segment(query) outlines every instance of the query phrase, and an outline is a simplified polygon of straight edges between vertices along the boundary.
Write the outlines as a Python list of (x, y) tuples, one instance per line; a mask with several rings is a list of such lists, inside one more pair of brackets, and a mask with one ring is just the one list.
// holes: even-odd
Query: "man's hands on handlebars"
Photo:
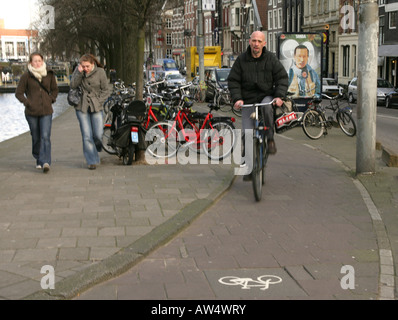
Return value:
[[(239, 100), (235, 102), (234, 107), (236, 110), (240, 110), (242, 105), (244, 105), (244, 104), (243, 100)], [(280, 107), (284, 104), (283, 103), (282, 99), (278, 98), (274, 98), (274, 104), (279, 107)]]

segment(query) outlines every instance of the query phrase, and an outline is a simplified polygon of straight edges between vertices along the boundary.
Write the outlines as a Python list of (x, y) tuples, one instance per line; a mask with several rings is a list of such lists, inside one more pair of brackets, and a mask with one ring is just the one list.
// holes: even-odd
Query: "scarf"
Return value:
[(28, 64), (28, 70), (33, 74), (35, 78), (41, 82), (43, 77), (45, 77), (47, 74), (47, 69), (46, 64), (44, 61), (43, 64), (40, 68), (35, 68), (30, 64)]

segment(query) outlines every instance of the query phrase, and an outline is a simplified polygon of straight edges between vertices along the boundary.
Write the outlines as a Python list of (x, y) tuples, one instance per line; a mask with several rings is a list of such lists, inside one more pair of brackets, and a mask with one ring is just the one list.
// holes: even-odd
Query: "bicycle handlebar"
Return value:
[(333, 97), (331, 97), (324, 93), (322, 93), (322, 96), (328, 99), (329, 100), (336, 100), (343, 97), (343, 94), (339, 93), (339, 94)]
[(239, 106), (245, 108), (252, 107), (261, 106), (270, 105), (274, 104), (276, 101), (276, 99), (273, 99), (273, 100), (267, 103), (262, 103), (246, 104), (241, 105)]

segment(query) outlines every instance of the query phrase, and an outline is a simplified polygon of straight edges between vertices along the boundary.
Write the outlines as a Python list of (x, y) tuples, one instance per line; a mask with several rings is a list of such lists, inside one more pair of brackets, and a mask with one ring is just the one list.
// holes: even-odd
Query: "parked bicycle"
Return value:
[[(322, 99), (318, 98), (313, 98), (309, 103), (309, 108), (314, 111), (318, 111), (319, 115), (315, 116), (311, 119), (312, 123), (311, 131), (312, 135), (311, 139), (318, 139), (322, 136), (327, 134), (329, 129), (335, 125), (340, 127), (344, 134), (348, 136), (352, 137), (356, 135), (356, 124), (352, 116), (352, 111), (351, 106), (347, 105), (343, 107), (339, 105), (339, 101), (344, 97), (340, 94), (338, 96), (332, 97), (325, 94), (322, 94), (323, 97), (327, 99), (331, 103), (328, 105), (322, 105)], [(327, 115), (326, 110), (332, 110), (332, 115)]]
[[(215, 87), (215, 92), (213, 102), (215, 104), (219, 107), (221, 111), (225, 112), (229, 111), (233, 109), (230, 93), (228, 88), (221, 88), (217, 87), (216, 89)], [(234, 111), (234, 114), (241, 117), (241, 112), (240, 112), (235, 113)]]
[(212, 111), (220, 109), (216, 105), (212, 104), (208, 105), (210, 109), (208, 113), (194, 112), (191, 111), (192, 102), (186, 94), (181, 97), (181, 103), (177, 107), (178, 111), (173, 121), (166, 122), (162, 121), (156, 123), (148, 130), (147, 139), (150, 143), (146, 151), (151, 155), (158, 158), (167, 158), (175, 155), (181, 146), (187, 147), (198, 152), (203, 151), (209, 159), (221, 160), (230, 155), (236, 143), (236, 136), (234, 123), (235, 119), (231, 117), (220, 117), (212, 115)]

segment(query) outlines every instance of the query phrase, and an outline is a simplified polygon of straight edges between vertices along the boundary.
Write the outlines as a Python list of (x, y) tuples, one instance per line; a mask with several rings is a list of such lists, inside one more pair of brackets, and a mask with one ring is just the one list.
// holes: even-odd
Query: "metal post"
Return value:
[(359, 9), (358, 22), (359, 20), (358, 49), (358, 100), (357, 111), (358, 131), (356, 157), (356, 174), (369, 174), (375, 172), (376, 121), (377, 101), (377, 72), (378, 50), (378, 30), (379, 26), (378, 7), (377, 0), (362, 0)]
[(199, 0), (198, 3), (199, 7), (198, 14), (198, 45), (199, 65), (199, 78), (200, 86), (202, 89), (202, 99), (204, 95), (203, 89), (204, 87), (204, 48), (203, 27), (203, 11), (202, 0)]

